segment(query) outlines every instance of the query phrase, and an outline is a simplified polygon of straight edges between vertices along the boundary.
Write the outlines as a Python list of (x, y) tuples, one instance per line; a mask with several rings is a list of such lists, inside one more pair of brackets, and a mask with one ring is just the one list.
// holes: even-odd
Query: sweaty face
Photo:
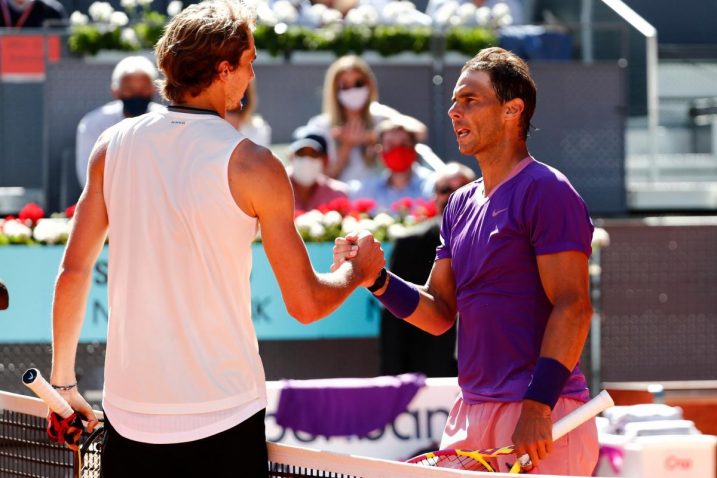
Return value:
[(448, 112), (457, 140), (459, 149), (462, 154), (475, 156), (481, 152), (497, 145), (501, 140), (503, 134), (503, 106), (498, 99), (494, 90), (488, 73), (481, 71), (466, 71), (461, 74), (454, 89), (451, 106)]
[(253, 63), (256, 58), (256, 51), (253, 37), (250, 37), (250, 43), (248, 48), (243, 51), (237, 66), (233, 71), (229, 72), (229, 77), (226, 86), (226, 110), (234, 110), (240, 108), (241, 102), (249, 83), (255, 76), (253, 68)]
[(150, 77), (144, 73), (126, 74), (120, 81), (119, 88), (116, 92), (117, 98), (124, 99), (136, 97), (150, 97), (154, 94), (155, 90), (154, 86)]

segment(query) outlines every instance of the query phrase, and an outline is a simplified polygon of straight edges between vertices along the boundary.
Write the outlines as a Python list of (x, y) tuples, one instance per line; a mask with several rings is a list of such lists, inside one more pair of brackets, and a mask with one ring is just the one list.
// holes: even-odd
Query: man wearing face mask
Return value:
[(415, 150), (417, 139), (417, 132), (413, 130), (411, 122), (405, 122), (398, 118), (391, 118), (383, 121), (376, 127), (377, 139), (377, 153), (383, 163), (385, 170), (380, 176), (368, 179), (362, 182), (355, 181), (350, 183), (350, 195), (352, 199), (365, 198), (370, 198), (374, 200), (378, 211), (391, 212), (392, 205), (397, 201), (404, 198), (419, 198), (428, 200), (433, 196), (434, 173), (416, 163), (418, 156)]
[(348, 185), (340, 181), (327, 177), (323, 172), (328, 161), (326, 140), (321, 134), (304, 132), (289, 146), (290, 156), (290, 163), (288, 170), (293, 189), (295, 201), (295, 210), (300, 211), (309, 211), (338, 198), (347, 198)]
[(48, 26), (52, 26), (50, 22), (58, 22), (55, 26), (59, 26), (59, 23), (67, 17), (63, 5), (55, 0), (0, 0), (0, 8), (2, 11), (2, 20), (0, 24), (0, 28), (39, 28), (45, 26), (47, 21)]
[(78, 124), (76, 138), (76, 171), (79, 184), (84, 187), (86, 180), (87, 166), (92, 148), (99, 137), (105, 130), (126, 118), (139, 116), (149, 111), (163, 110), (165, 107), (151, 101), (155, 91), (154, 81), (157, 77), (157, 70), (150, 60), (141, 56), (130, 56), (120, 61), (113, 70), (111, 84), (112, 95), (114, 100), (86, 114)]

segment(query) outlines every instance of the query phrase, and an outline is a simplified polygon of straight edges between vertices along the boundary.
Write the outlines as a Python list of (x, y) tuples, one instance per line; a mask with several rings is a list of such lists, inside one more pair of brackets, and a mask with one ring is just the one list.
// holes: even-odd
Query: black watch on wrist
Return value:
[(367, 287), (368, 291), (374, 293), (382, 288), (385, 284), (387, 277), (387, 270), (384, 268), (382, 268), (376, 280), (371, 286)]

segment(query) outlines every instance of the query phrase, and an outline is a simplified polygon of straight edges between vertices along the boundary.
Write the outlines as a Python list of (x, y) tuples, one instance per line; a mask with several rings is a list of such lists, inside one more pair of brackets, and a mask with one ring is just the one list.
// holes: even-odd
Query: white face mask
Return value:
[(346, 108), (353, 111), (359, 110), (365, 106), (369, 98), (370, 93), (368, 85), (361, 87), (357, 87), (338, 91), (338, 100), (341, 105)]
[(323, 166), (322, 162), (320, 159), (298, 156), (293, 158), (292, 163), (292, 178), (300, 185), (306, 187), (313, 185), (322, 172)]

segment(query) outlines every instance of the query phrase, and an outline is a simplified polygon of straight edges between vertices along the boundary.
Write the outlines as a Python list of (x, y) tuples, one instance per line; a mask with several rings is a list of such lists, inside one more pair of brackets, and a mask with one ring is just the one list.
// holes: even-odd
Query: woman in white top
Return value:
[(329, 162), (326, 172), (327, 176), (345, 181), (362, 180), (377, 176), (380, 172), (373, 150), (376, 139), (373, 128), (382, 121), (390, 117), (401, 116), (406, 120), (415, 122), (421, 136), (425, 136), (426, 126), (417, 120), (402, 115), (393, 108), (378, 103), (378, 86), (372, 70), (365, 61), (354, 55), (339, 57), (328, 69), (325, 78), (323, 90), (323, 113), (310, 119), (307, 126), (314, 130), (321, 130), (324, 136), (329, 139)]
[(250, 82), (242, 100), (242, 105), (239, 109), (227, 111), (225, 119), (231, 124), (241, 133), (255, 143), (259, 145), (267, 148), (271, 146), (271, 137), (272, 131), (270, 125), (259, 115), (254, 113), (258, 103), (258, 98), (254, 82)]

